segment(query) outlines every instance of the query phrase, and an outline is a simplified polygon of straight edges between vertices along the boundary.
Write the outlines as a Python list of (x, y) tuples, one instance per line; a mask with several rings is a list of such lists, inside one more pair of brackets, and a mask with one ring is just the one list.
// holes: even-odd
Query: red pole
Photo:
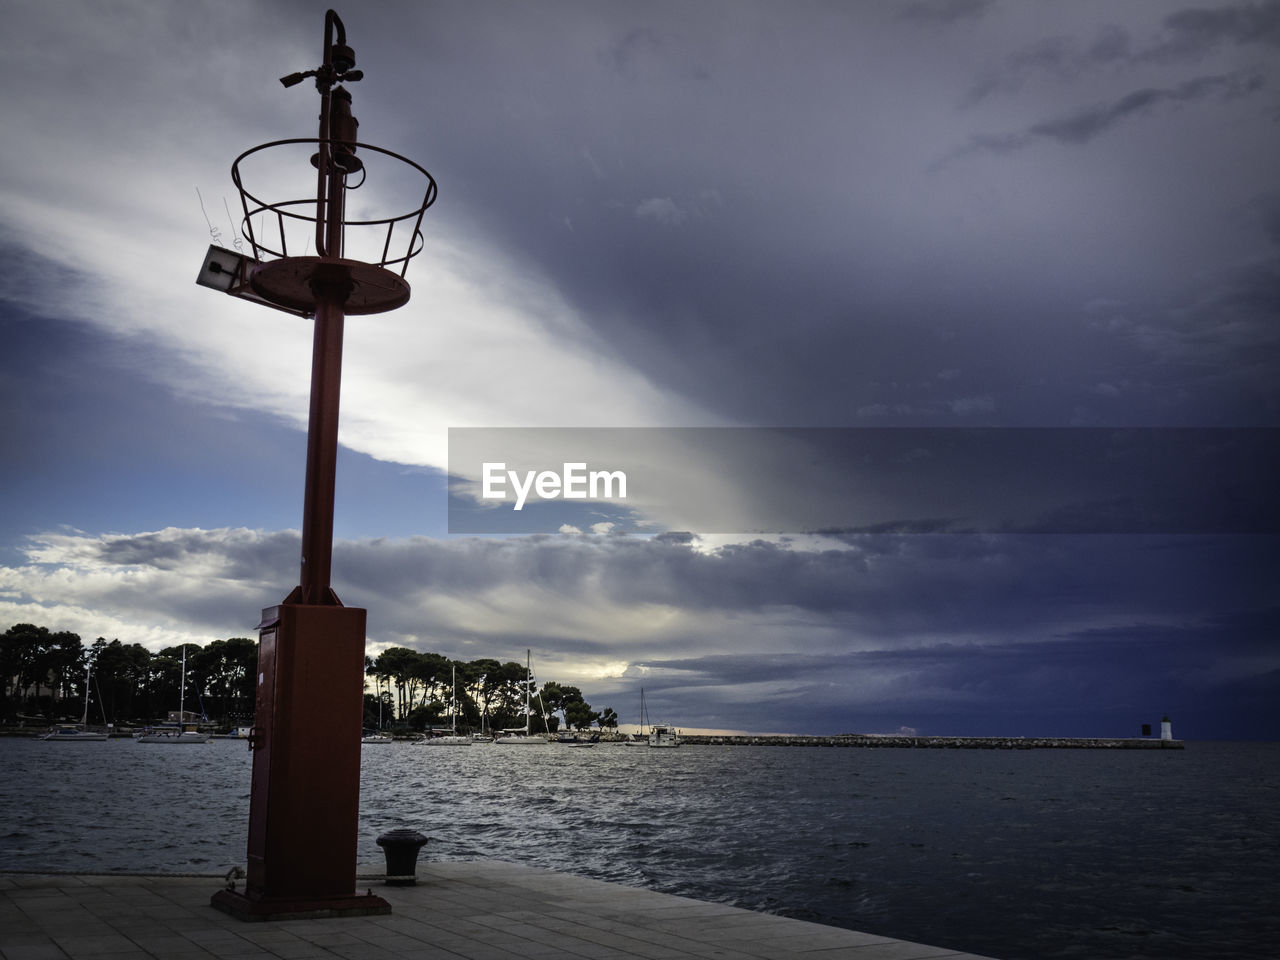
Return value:
[(317, 198), (317, 260), (310, 279), (315, 308), (311, 388), (299, 587), (279, 606), (265, 609), (259, 627), (259, 661), (254, 732), (250, 745), (254, 751), (245, 891), (222, 890), (212, 896), (213, 905), (242, 919), (389, 913), (390, 905), (379, 896), (355, 894), (366, 610), (342, 606), (330, 585), (343, 332), (346, 304), (353, 288), (349, 265), (342, 262), (345, 176), (359, 165), (354, 158), (354, 127), (345, 90), (334, 91), (339, 107), (332, 110), (332, 30), (338, 24), (340, 49), (354, 62), (337, 16), (330, 10), (326, 18), (325, 64), (319, 73), (322, 101)]
[(344, 325), (342, 303), (324, 298), (318, 303), (314, 329), (311, 393), (303, 518), (299, 603), (308, 604), (340, 604), (330, 587), (336, 464), (338, 440), (340, 381)]
[[(345, 301), (349, 295), (351, 282), (349, 272), (337, 265), (328, 271), (323, 263), (318, 265), (312, 283), (317, 300), (314, 330), (307, 460), (304, 499), (299, 602), (306, 604), (340, 604), (330, 587), (334, 506)], [(327, 226), (327, 246), (331, 259), (336, 259), (342, 249), (344, 176), (340, 168), (328, 171)]]
[[(311, 281), (317, 304), (314, 326), (311, 388), (301, 550), (299, 603), (342, 605), (331, 589), (332, 542), (345, 303), (351, 291), (350, 272), (342, 267), (320, 263)], [(332, 83), (333, 29), (338, 17), (330, 10), (326, 16), (324, 58), (319, 87), (321, 95), (317, 197), (317, 228), (318, 252), (327, 262), (341, 259), (344, 241), (345, 145), (337, 141), (353, 135), (355, 123), (349, 109), (350, 96), (340, 87), (336, 92), (340, 109), (334, 111)]]

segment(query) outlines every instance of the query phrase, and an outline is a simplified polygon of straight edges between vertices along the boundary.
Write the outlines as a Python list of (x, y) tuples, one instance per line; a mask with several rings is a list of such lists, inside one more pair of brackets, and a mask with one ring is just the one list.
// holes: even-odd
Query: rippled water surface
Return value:
[[(421, 747), (399, 743), (363, 748), (360, 861), (382, 864), (375, 836), (393, 827), (413, 827), (432, 837), (425, 858), (507, 860), (1005, 958), (1239, 958), (1272, 958), (1280, 933), (1280, 745), (1191, 743), (1186, 751), (990, 751), (688, 746), (666, 752), (632, 747)], [(0, 868), (94, 871), (215, 872), (243, 862), (250, 776), (249, 755), (242, 742), (222, 741), (205, 746), (149, 747), (127, 741), (69, 744), (0, 739)]]

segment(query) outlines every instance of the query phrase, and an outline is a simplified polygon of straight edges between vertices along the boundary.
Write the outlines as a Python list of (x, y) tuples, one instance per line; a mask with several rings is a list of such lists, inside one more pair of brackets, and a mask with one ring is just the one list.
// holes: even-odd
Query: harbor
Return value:
[[(463, 870), (462, 864), (515, 863), (548, 877), (570, 876), (765, 915), (1004, 960), (1080, 956), (1133, 960), (1261, 960), (1272, 957), (1280, 926), (1267, 906), (1277, 895), (1277, 745), (1194, 741), (1183, 750), (1031, 749), (843, 749), (689, 745), (673, 751), (601, 745), (594, 749), (421, 748), (408, 741), (363, 747), (356, 865), (382, 872), (385, 855), (376, 838), (406, 827), (431, 838), (418, 857), (419, 889), (440, 871)], [(204, 909), (230, 869), (245, 866), (251, 755), (242, 741), (223, 740), (171, 751), (117, 740), (74, 747), (22, 737), (0, 738), (0, 764), (19, 789), (0, 792), (0, 881), (46, 888), (84, 880), (76, 895), (99, 896), (96, 884), (148, 877), (196, 876)], [(372, 875), (357, 888), (392, 901), (392, 920), (401, 912), (393, 892)], [(503, 914), (511, 904), (472, 889), (473, 907)], [(556, 911), (591, 913), (592, 901), (575, 895), (558, 900)], [(49, 949), (22, 954), (28, 960), (68, 955)], [(128, 947), (125, 956), (150, 956)]]
[(718, 958), (722, 960), (802, 960), (982, 960), (976, 955), (503, 862), (471, 861), (421, 864), (415, 886), (389, 886), (380, 874), (362, 871), (357, 884), (390, 902), (392, 910), (386, 915), (282, 919), (246, 924), (210, 907), (209, 899), (225, 882), (218, 876), (29, 875), (0, 873), (0, 955), (9, 960), (89, 960), (103, 957), (199, 960), (260, 960), (331, 957), (346, 960), (402, 960), (406, 957), (493, 960), (541, 958), (669, 958)]

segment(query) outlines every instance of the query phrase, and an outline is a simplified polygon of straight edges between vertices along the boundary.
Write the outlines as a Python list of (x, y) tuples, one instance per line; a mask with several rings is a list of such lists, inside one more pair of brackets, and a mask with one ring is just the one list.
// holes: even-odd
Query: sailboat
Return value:
[(108, 739), (107, 733), (90, 731), (87, 726), (90, 690), (90, 668), (86, 666), (85, 694), (84, 709), (82, 719), (79, 725), (71, 725), (65, 724), (59, 725), (39, 739), (48, 741), (75, 742), (104, 741)]
[(482, 743), (493, 743), (494, 737), (486, 730), (487, 702), (486, 697), (486, 704), (480, 715), (481, 723), (480, 731), (472, 734), (473, 742)]
[(451, 734), (432, 737), (426, 737), (416, 742), (421, 745), (446, 746), (469, 746), (474, 740), (470, 737), (457, 734), (457, 715), (456, 706), (457, 702), (456, 693), (456, 664), (452, 669), (451, 712)]
[(182, 658), (178, 721), (172, 727), (145, 733), (135, 738), (137, 743), (158, 744), (189, 744), (210, 742), (210, 735), (196, 730), (185, 730), (185, 715), (184, 709), (185, 683), (186, 644), (182, 648)]
[(648, 742), (648, 725), (647, 710), (643, 686), (640, 691), (640, 729), (639, 733), (624, 741), (627, 746), (645, 746)]
[(368, 734), (362, 734), (362, 744), (389, 744), (393, 742), (393, 738), (381, 732), (382, 730), (382, 710), (381, 681), (379, 678), (378, 685), (378, 727), (376, 733)]
[(532, 685), (531, 656), (531, 651), (527, 650), (527, 658), (525, 692), (525, 723), (523, 729), (517, 728), (504, 729), (501, 735), (492, 740), (495, 745), (523, 746), (528, 745), (545, 745), (548, 741), (542, 737), (534, 737), (530, 735), (530, 689)]
[(648, 717), (643, 688), (641, 688), (641, 730), (638, 739), (627, 740), (627, 744), (644, 745), (653, 748), (673, 748), (681, 746), (682, 742), (679, 731), (669, 724), (654, 724), (650, 726)]

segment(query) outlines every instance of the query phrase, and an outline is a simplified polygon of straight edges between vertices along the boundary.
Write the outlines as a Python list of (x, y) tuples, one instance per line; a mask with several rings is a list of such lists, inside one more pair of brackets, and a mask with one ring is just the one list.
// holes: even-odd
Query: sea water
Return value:
[[(1192, 743), (1184, 751), (879, 749), (686, 746), (674, 751), (604, 744), (591, 749), (546, 747), (367, 745), (363, 750), (359, 861), (377, 868), (384, 862), (377, 835), (404, 826), (431, 836), (423, 859), (499, 859), (1003, 958), (1261, 959), (1275, 957), (1280, 922), (1280, 743)], [(150, 746), (124, 742), (66, 744), (0, 739), (0, 869), (214, 873), (244, 862), (251, 757), (241, 741), (218, 741), (205, 746)]]

